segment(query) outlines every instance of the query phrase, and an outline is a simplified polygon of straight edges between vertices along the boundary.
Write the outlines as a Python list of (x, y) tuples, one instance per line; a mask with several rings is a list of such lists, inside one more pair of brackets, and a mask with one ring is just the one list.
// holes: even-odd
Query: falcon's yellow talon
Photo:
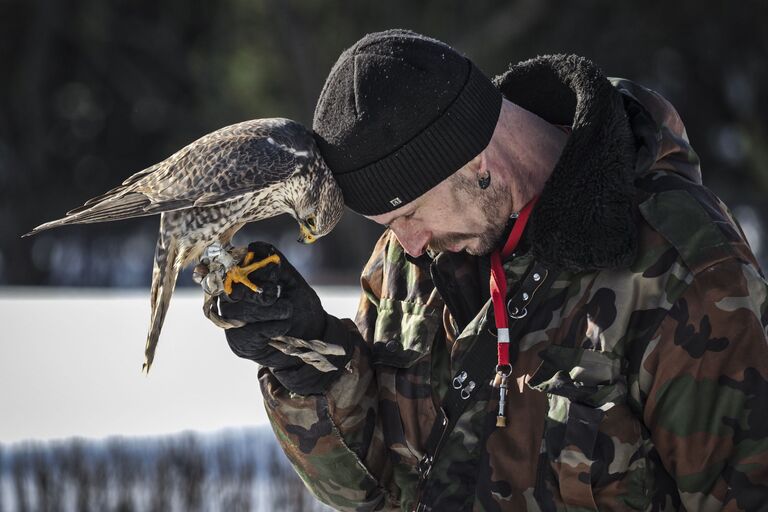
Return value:
[[(264, 267), (272, 263), (276, 264), (280, 264), (280, 258), (277, 254), (273, 254), (263, 259), (251, 264), (245, 262), (250, 260), (249, 259), (247, 254), (244, 262), (244, 266), (239, 267), (244, 271), (246, 275), (254, 271)], [(249, 253), (251, 257), (251, 261), (253, 257), (253, 253)]]
[(227, 273), (224, 283), (224, 290), (225, 294), (230, 295), (231, 295), (232, 291), (233, 280), (231, 276)]
[(250, 263), (255, 256), (253, 252), (248, 252), (243, 261), (243, 266), (235, 266), (228, 271), (224, 282), (224, 291), (229, 296), (232, 292), (234, 283), (241, 283), (256, 293), (261, 293), (262, 289), (258, 286), (249, 280), (248, 275), (254, 271), (264, 267), (272, 263), (279, 264), (281, 259), (277, 254), (273, 254), (263, 259), (253, 263)]

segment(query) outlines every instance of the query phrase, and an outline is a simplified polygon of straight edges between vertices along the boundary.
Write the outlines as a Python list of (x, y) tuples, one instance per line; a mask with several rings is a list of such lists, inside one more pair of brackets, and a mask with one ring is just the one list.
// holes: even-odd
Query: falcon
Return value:
[(279, 262), (279, 256), (274, 254), (260, 261), (253, 261), (253, 255), (231, 248), (231, 238), (245, 224), (285, 213), (290, 214), (299, 224), (300, 242), (311, 243), (330, 232), (343, 214), (343, 196), (330, 171), (321, 156), (310, 131), (295, 121), (279, 118), (246, 121), (222, 128), (198, 139), (162, 161), (129, 177), (120, 185), (68, 212), (63, 218), (42, 224), (23, 237), (64, 225), (103, 222), (160, 214), (160, 230), (155, 252), (151, 289), (151, 319), (145, 347), (145, 360), (142, 370), (148, 372), (152, 364), (161, 329), (180, 269), (202, 259), (204, 270), (196, 274), (207, 294), (204, 310), (209, 318), (222, 327), (236, 326), (216, 315), (213, 297), (223, 292), (230, 293), (234, 283), (241, 283), (258, 293), (262, 289), (248, 279), (248, 274), (261, 267)]

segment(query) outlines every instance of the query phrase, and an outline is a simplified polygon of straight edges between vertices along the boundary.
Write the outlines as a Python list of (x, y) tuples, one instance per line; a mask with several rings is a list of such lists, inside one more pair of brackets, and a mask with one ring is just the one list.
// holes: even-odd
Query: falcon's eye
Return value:
[(311, 215), (307, 217), (305, 221), (307, 226), (310, 230), (315, 230), (316, 228), (316, 219), (314, 215)]

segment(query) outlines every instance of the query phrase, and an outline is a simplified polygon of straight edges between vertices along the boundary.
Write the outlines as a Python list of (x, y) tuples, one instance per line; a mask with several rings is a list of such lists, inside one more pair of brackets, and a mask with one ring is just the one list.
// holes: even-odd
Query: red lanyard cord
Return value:
[(521, 211), (502, 250), (497, 250), (491, 253), (491, 266), (490, 291), (493, 304), (498, 341), (498, 366), (509, 365), (509, 326), (508, 317), (505, 307), (505, 302), (507, 291), (506, 276), (503, 268), (502, 260), (510, 256), (519, 243), (531, 212), (538, 197), (534, 197)]
[(502, 261), (511, 255), (519, 243), (532, 210), (538, 198), (536, 195), (519, 213), (518, 217), (504, 246), (501, 251), (497, 250), (491, 253), (491, 264), (490, 291), (492, 300), (497, 331), (497, 357), (496, 376), (493, 382), (494, 386), (499, 388), (499, 402), (496, 427), (505, 427), (507, 423), (505, 408), (508, 385), (507, 380), (512, 371), (509, 353), (510, 340), (509, 331), (509, 322), (505, 305), (507, 291), (506, 278)]

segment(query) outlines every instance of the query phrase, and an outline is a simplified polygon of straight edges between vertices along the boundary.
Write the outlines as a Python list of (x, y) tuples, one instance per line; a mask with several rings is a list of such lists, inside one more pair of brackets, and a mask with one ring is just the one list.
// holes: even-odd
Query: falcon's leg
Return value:
[[(230, 246), (226, 249), (216, 242), (206, 249), (199, 264), (195, 267), (194, 278), (202, 287), (205, 295), (203, 310), (206, 317), (219, 327), (226, 329), (241, 327), (245, 323), (239, 320), (231, 320), (222, 318), (218, 312), (216, 297), (223, 293), (231, 294), (234, 283), (241, 283), (257, 293), (261, 293), (262, 289), (247, 278), (249, 274), (272, 263), (279, 264), (280, 259), (276, 253), (254, 263), (255, 253), (248, 252), (246, 248), (234, 248)], [(242, 258), (242, 266), (237, 266), (236, 262)]]
[(226, 277), (226, 273), (238, 263), (245, 255), (247, 249), (243, 247), (235, 248), (228, 244), (225, 247), (218, 243), (212, 243), (205, 250), (201, 257), (200, 262), (194, 269), (193, 278), (196, 282), (200, 284), (205, 292), (210, 295), (217, 296), (224, 293), (224, 282)]
[(228, 270), (236, 265), (238, 260), (242, 259), (247, 250), (246, 248), (233, 248), (229, 243), (224, 246), (218, 243), (214, 243), (208, 246), (201, 257), (200, 262), (194, 269), (193, 278), (202, 287), (204, 294), (203, 312), (205, 316), (217, 326), (224, 329), (236, 328), (245, 325), (243, 321), (232, 319), (225, 319), (219, 316), (216, 297), (224, 293), (224, 281)]
[(250, 281), (248, 277), (249, 274), (272, 263), (276, 264), (280, 264), (280, 258), (277, 254), (273, 254), (259, 261), (253, 262), (255, 254), (249, 251), (246, 255), (241, 266), (234, 266), (227, 271), (224, 283), (224, 292), (228, 295), (232, 293), (232, 288), (234, 283), (241, 283), (256, 293), (262, 293), (262, 289), (258, 286)]

